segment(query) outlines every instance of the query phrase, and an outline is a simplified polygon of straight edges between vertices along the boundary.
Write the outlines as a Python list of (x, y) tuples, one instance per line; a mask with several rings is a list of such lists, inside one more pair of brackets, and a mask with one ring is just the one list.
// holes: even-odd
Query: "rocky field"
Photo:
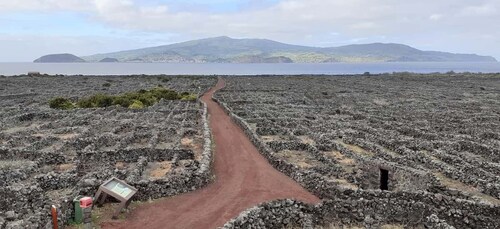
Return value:
[(84, 195), (93, 195), (101, 183), (113, 176), (123, 179), (139, 189), (136, 199), (143, 200), (173, 195), (195, 189), (207, 183), (211, 177), (208, 168), (210, 160), (210, 135), (206, 119), (206, 106), (198, 101), (162, 100), (150, 107), (136, 110), (115, 106), (103, 108), (60, 110), (49, 108), (48, 101), (52, 98), (60, 96), (75, 100), (101, 93), (115, 95), (143, 89), (147, 90), (159, 86), (177, 91), (200, 95), (215, 84), (216, 78), (206, 77), (126, 76), (114, 77), (82, 76), (76, 77), (55, 77), (51, 76), (35, 77), (0, 77), (0, 228), (40, 228), (50, 224), (50, 205), (54, 204), (60, 206), (62, 223), (67, 223), (71, 213), (72, 198), (79, 194)]
[(448, 74), (432, 75), (389, 74), (376, 76), (296, 77), (226, 77), (226, 88), (216, 94), (216, 99), (242, 128), (260, 150), (276, 168), (295, 179), (309, 190), (325, 200), (322, 205), (308, 206), (288, 201), (269, 203), (250, 210), (231, 222), (226, 227), (244, 227), (253, 224), (270, 227), (286, 224), (295, 224), (304, 226), (329, 224), (333, 222), (343, 225), (363, 225), (369, 227), (379, 227), (387, 224), (414, 227), (499, 228), (500, 222), (500, 75)]
[[(381, 75), (349, 76), (276, 76), (224, 77), (226, 87), (216, 93), (214, 99), (243, 130), (250, 140), (273, 166), (322, 199), (322, 204), (312, 205), (293, 200), (278, 200), (251, 208), (226, 224), (226, 228), (500, 228), (500, 74), (451, 74), (423, 75), (396, 73)], [(69, 77), (41, 76), (35, 77), (22, 76), (18, 77), (0, 77), (0, 228), (50, 228), (50, 204), (59, 206), (61, 223), (70, 223), (73, 198), (78, 195), (93, 195), (101, 183), (114, 175), (139, 189), (134, 200), (147, 200), (192, 191), (210, 182), (211, 140), (207, 120), (207, 106), (200, 101), (168, 100), (163, 99), (141, 110), (111, 105), (104, 108), (75, 108), (64, 110), (49, 108), (49, 101), (56, 97), (63, 97), (75, 102), (96, 94), (115, 96), (159, 87), (198, 96), (216, 84), (216, 77), (119, 76), (113, 77), (87, 76)]]

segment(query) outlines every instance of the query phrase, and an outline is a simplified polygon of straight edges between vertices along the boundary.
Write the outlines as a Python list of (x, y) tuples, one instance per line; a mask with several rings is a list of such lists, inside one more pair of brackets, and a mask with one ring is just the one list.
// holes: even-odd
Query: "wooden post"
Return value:
[(52, 214), (53, 228), (56, 229), (58, 229), (58, 222), (57, 207), (54, 205), (53, 204), (51, 210)]

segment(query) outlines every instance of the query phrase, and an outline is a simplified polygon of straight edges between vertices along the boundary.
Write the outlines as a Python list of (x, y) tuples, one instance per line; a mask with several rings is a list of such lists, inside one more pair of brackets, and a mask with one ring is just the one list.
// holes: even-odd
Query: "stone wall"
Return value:
[[(55, 166), (68, 163), (62, 155), (23, 150), (9, 150), (0, 148), (0, 160), (13, 160), (26, 162), (25, 166), (14, 169), (0, 171), (0, 189), (0, 228), (52, 228), (50, 212), (51, 204), (55, 204), (59, 209), (60, 227), (68, 223), (73, 216), (74, 210), (72, 201), (74, 197), (80, 195), (93, 196), (101, 184), (106, 180), (114, 176), (125, 181), (139, 190), (133, 199), (142, 201), (175, 195), (195, 190), (204, 186), (210, 182), (212, 178), (211, 164), (212, 160), (212, 141), (207, 117), (208, 113), (206, 104), (200, 101), (204, 107), (201, 116), (203, 131), (203, 152), (200, 160), (194, 160), (194, 154), (191, 150), (179, 149), (124, 149), (102, 152), (83, 150), (78, 156), (75, 166), (63, 172), (54, 171), (34, 176), (35, 181), (32, 186), (27, 187), (20, 185), (16, 186), (7, 184), (27, 179), (34, 170), (39, 170), (46, 166)], [(188, 162), (180, 173), (169, 174), (159, 178), (145, 178), (143, 174), (149, 162), (164, 161), (172, 161), (172, 163), (179, 163)], [(105, 168), (105, 165), (113, 165), (119, 161), (133, 163), (134, 167), (127, 170)], [(47, 192), (55, 192), (57, 196), (49, 198)], [(98, 172), (86, 173), (85, 171), (100, 171)], [(19, 209), (14, 211), (10, 209)]]
[[(212, 148), (211, 133), (209, 129), (207, 107), (205, 103), (201, 102), (203, 106), (202, 120), (203, 124), (203, 136), (204, 140), (202, 157), (200, 161), (189, 166), (180, 174), (171, 174), (161, 178), (149, 179), (145, 179), (140, 175), (145, 169), (148, 162), (166, 160), (175, 162), (179, 160), (190, 159), (194, 159), (193, 151), (184, 150), (164, 150), (159, 153), (155, 150), (145, 149), (136, 153), (133, 151), (121, 151), (115, 152), (122, 156), (120, 160), (125, 161), (138, 161), (134, 171), (137, 175), (130, 174), (126, 177), (117, 177), (123, 179), (131, 185), (138, 189), (138, 193), (134, 196), (134, 200), (139, 200), (144, 201), (183, 193), (195, 190), (204, 186), (212, 180), (211, 161), (212, 163)], [(93, 195), (97, 190), (100, 184), (105, 180), (112, 176), (117, 176), (117, 174), (101, 174), (99, 177), (94, 174), (81, 180), (79, 184), (80, 195)], [(112, 163), (116, 163), (115, 156), (107, 161), (105, 155), (104, 160)], [(88, 160), (93, 161), (89, 157)]]
[[(453, 229), (455, 228), (434, 214), (422, 218), (420, 214), (425, 214), (426, 209), (417, 204), (411, 206), (412, 214), (400, 214), (389, 209), (388, 213), (383, 214), (383, 210), (378, 210), (373, 208), (374, 204), (364, 200), (360, 200), (353, 202), (336, 200), (336, 201), (329, 200), (315, 206), (289, 199), (278, 200), (258, 205), (243, 212), (237, 217), (226, 223), (222, 228), (226, 229), (235, 228), (298, 228), (311, 229), (320, 226), (340, 225), (361, 226), (367, 228), (379, 228), (386, 225), (405, 225), (405, 227), (423, 226), (430, 229)], [(396, 214), (390, 219), (383, 216), (388, 214)], [(385, 204), (380, 203), (379, 208), (391, 207)], [(406, 217), (405, 221), (400, 219)]]
[[(396, 166), (386, 167), (402, 180), (416, 174), (415, 179), (423, 178), (421, 182), (399, 184), (399, 190), (393, 192), (374, 190), (351, 190), (340, 187), (334, 182), (328, 182), (318, 173), (311, 170), (301, 170), (296, 166), (276, 157), (272, 149), (260, 140), (257, 134), (253, 132), (246, 121), (231, 112), (226, 104), (214, 98), (215, 102), (219, 104), (243, 130), (265, 158), (277, 169), (295, 180), (312, 193), (323, 199), (323, 203), (315, 206), (310, 206), (293, 201), (265, 203), (257, 207), (250, 209), (228, 223), (224, 228), (247, 228), (252, 223), (257, 223), (255, 228), (267, 228), (274, 226), (282, 227), (287, 225), (294, 224), (307, 228), (311, 226), (308, 222), (313, 222), (314, 225), (321, 225), (338, 222), (348, 225), (353, 224), (359, 224), (376, 228), (382, 224), (400, 224), (410, 226), (426, 225), (430, 228), (445, 228), (450, 225), (459, 228), (497, 228), (500, 223), (500, 208), (490, 204), (467, 200), (468, 196), (460, 192), (448, 192), (440, 188), (433, 177)], [(368, 174), (373, 173), (373, 169), (380, 165), (368, 163), (364, 165)], [(411, 191), (412, 186), (425, 187), (424, 191)], [(431, 193), (426, 189), (436, 189), (443, 193)], [(301, 219), (300, 215), (306, 217)]]

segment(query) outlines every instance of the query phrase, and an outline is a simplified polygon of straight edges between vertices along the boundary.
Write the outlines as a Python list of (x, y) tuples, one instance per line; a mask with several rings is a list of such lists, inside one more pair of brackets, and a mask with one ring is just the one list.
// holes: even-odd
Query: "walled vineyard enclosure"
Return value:
[[(225, 77), (227, 87), (217, 93), (215, 98), (228, 112), (275, 167), (296, 180), (326, 201), (321, 206), (300, 208), (286, 202), (269, 203), (245, 213), (225, 226), (244, 228), (253, 216), (252, 222), (263, 222), (261, 226), (272, 226), (294, 222), (301, 225), (311, 220), (319, 224), (327, 224), (333, 221), (344, 225), (361, 224), (368, 226), (381, 226), (385, 223), (418, 227), (424, 225), (450, 225), (460, 228), (496, 228), (500, 226), (500, 85), (500, 75), (472, 74), (447, 74), (422, 75), (403, 73), (369, 76), (315, 76)], [(383, 170), (388, 172), (388, 192), (380, 192)], [(269, 210), (274, 208), (286, 209), (279, 213)], [(294, 220), (293, 215), (298, 212), (302, 216)]]
[(102, 93), (113, 95), (161, 86), (181, 92), (185, 91), (200, 95), (216, 83), (216, 77), (196, 77), (186, 76), (178, 77), (156, 76), (117, 76), (31, 77), (29, 76), (0, 78), (0, 228), (41, 228), (50, 223), (50, 205), (55, 204), (61, 208), (61, 223), (67, 223), (72, 211), (72, 198), (79, 194), (92, 196), (103, 181), (113, 176), (124, 180), (139, 189), (135, 200), (144, 200), (172, 195), (193, 190), (209, 182), (210, 138), (206, 117), (206, 106), (198, 101), (161, 101), (148, 108), (137, 110), (115, 107), (92, 109), (56, 110), (48, 107), (49, 99), (58, 96), (76, 99)]

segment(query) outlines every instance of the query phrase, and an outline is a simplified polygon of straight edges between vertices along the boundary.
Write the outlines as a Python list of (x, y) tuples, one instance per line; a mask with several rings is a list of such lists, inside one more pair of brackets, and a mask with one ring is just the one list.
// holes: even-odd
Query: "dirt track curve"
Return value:
[(132, 211), (124, 221), (102, 223), (102, 228), (175, 228), (206, 229), (217, 228), (246, 209), (261, 203), (276, 199), (291, 198), (313, 203), (318, 203), (319, 199), (307, 191), (290, 178), (274, 169), (258, 151), (242, 131), (230, 118), (217, 103), (211, 99), (214, 92), (224, 87), (225, 83), (221, 78), (215, 87), (202, 96), (202, 100), (207, 103), (211, 130), (216, 147), (215, 148), (213, 170), (216, 176), (215, 181), (203, 188), (192, 192), (141, 205)]

